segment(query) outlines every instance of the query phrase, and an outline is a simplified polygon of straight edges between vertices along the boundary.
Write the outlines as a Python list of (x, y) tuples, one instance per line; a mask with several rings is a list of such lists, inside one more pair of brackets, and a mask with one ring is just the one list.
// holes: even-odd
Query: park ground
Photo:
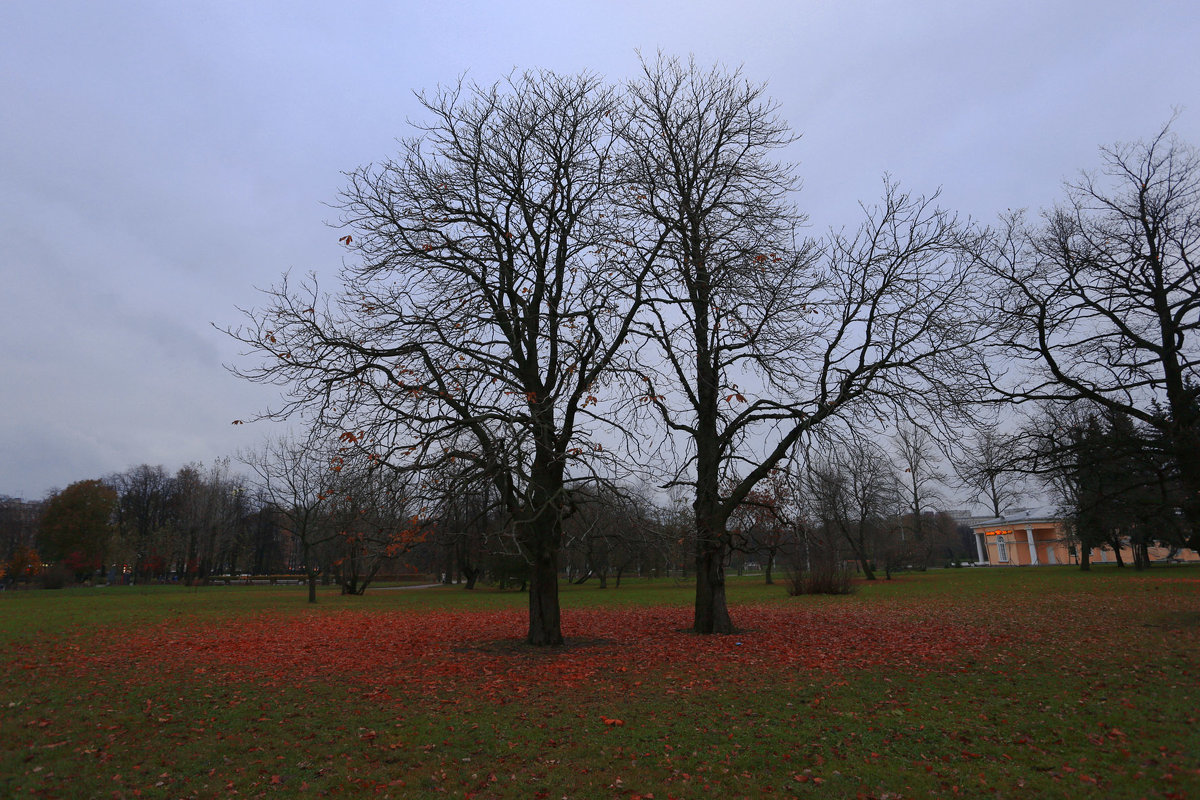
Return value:
[(702, 638), (688, 632), (692, 586), (675, 580), (625, 581), (620, 588), (563, 587), (565, 648), (539, 651), (522, 645), (525, 597), (518, 593), (443, 587), (342, 597), (330, 591), (309, 607), (303, 587), (129, 587), (7, 592), (0, 596), (0, 797), (474, 797), (478, 798), (923, 797), (1200, 798), (1200, 567), (1156, 567), (1143, 573), (1100, 567), (1087, 574), (1067, 567), (937, 570), (859, 587), (850, 597), (794, 597), (755, 578), (731, 579), (730, 600), (738, 635)]

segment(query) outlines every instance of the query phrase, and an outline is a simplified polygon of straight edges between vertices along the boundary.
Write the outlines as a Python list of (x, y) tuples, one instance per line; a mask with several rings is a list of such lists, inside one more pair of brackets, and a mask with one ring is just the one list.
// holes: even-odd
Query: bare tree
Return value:
[(431, 470), (455, 461), (492, 480), (531, 568), (528, 642), (537, 645), (561, 645), (557, 577), (565, 487), (574, 474), (585, 473), (602, 449), (590, 425), (606, 399), (602, 384), (640, 303), (642, 281), (619, 250), (626, 237), (619, 208), (611, 202), (613, 157), (620, 140), (618, 97), (595, 77), (533, 72), (492, 87), (462, 86), (420, 98), (431, 118), (418, 138), (405, 141), (397, 158), (353, 171), (341, 198), (347, 243), (358, 258), (342, 270), (343, 289), (332, 304), (321, 296), (314, 282), (296, 293), (285, 282), (268, 293), (268, 306), (234, 335), (267, 358), (261, 367), (242, 371), (243, 376), (290, 387), (286, 412), (308, 408), (324, 423), (354, 434), (358, 443), (397, 468)]
[(496, 535), (505, 527), (505, 513), (498, 503), (499, 499), (491, 482), (469, 469), (464, 471), (450, 468), (455, 465), (447, 465), (438, 473), (427, 477), (427, 516), (434, 524), (434, 539), (445, 554), (442, 582), (451, 583), (456, 574), (462, 578), (466, 589), (473, 590), (482, 573)]
[(951, 462), (960, 485), (971, 492), (970, 502), (983, 502), (992, 514), (998, 517), (1023, 496), (1027, 467), (1022, 465), (1025, 453), (1018, 436), (1002, 433), (996, 425), (984, 424), (976, 427), (951, 455)]
[(362, 595), (380, 571), (424, 540), (428, 525), (422, 521), (409, 490), (411, 476), (391, 469), (359, 454), (348, 453), (341, 461), (329, 493), (328, 512), (336, 553), (334, 567), (343, 594)]
[[(675, 480), (693, 488), (697, 547), (694, 628), (700, 634), (732, 631), (725, 599), (724, 568), (730, 549), (729, 516), (805, 434), (835, 418), (887, 416), (897, 404), (940, 406), (974, 392), (973, 382), (958, 379), (975, 339), (974, 309), (966, 297), (969, 273), (954, 219), (925, 198), (911, 197), (887, 182), (882, 206), (866, 210), (866, 222), (852, 235), (835, 232), (819, 245), (794, 240), (801, 217), (786, 201), (795, 184), (790, 169), (768, 159), (793, 137), (759, 87), (739, 75), (660, 58), (630, 90), (634, 107), (628, 170), (630, 208), (656, 228), (662, 249), (654, 300), (640, 330), (653, 345), (641, 351), (645, 397), (673, 436), (682, 441), (687, 454)], [(653, 370), (652, 348), (661, 367)]]
[(893, 439), (895, 456), (899, 470), (897, 474), (901, 501), (904, 507), (903, 524), (914, 555), (921, 569), (927, 568), (936, 544), (940, 539), (940, 530), (927, 529), (926, 525), (933, 518), (930, 512), (934, 503), (941, 499), (940, 488), (947, 477), (941, 470), (935, 441), (928, 431), (913, 422), (901, 422)]
[(107, 481), (118, 491), (118, 502), (116, 508), (116, 534), (119, 546), (130, 555), (135, 576), (161, 577), (166, 565), (165, 559), (170, 555), (166, 533), (171, 520), (171, 504), (174, 488), (172, 478), (163, 467), (142, 464), (110, 477)]
[(892, 539), (900, 533), (892, 523), (893, 511), (901, 496), (901, 489), (886, 453), (864, 436), (854, 435), (842, 442), (826, 442), (821, 449), (811, 452), (806, 460), (805, 497), (810, 506), (808, 514), (827, 536), (838, 537), (846, 543), (866, 578), (874, 581), (877, 556), (888, 557), (884, 550), (897, 545)]
[[(640, 331), (658, 346), (664, 365), (660, 374), (645, 373), (646, 398), (655, 405), (669, 430), (686, 436), (692, 477), (678, 479), (694, 488), (697, 585), (694, 626), (699, 633), (728, 633), (732, 628), (724, 598), (724, 567), (730, 544), (726, 521), (761, 476), (730, 484), (729, 465), (743, 430), (759, 419), (781, 417), (773, 402), (742, 415), (733, 410), (735, 402), (743, 408), (747, 397), (737, 386), (740, 371), (761, 367), (770, 382), (777, 357), (791, 347), (789, 331), (803, 331), (790, 325), (805, 312), (796, 277), (812, 260), (809, 250), (792, 248), (791, 234), (802, 219), (783, 202), (794, 181), (787, 167), (771, 163), (767, 156), (793, 139), (760, 86), (749, 85), (737, 72), (702, 71), (694, 64), (661, 57), (656, 63), (643, 63), (644, 78), (631, 87), (633, 123), (630, 127), (631, 155), (625, 164), (631, 207), (658, 231), (651, 241), (666, 244), (665, 268), (658, 273), (657, 300)], [(732, 489), (721, 493), (723, 479)]]
[(328, 498), (332, 496), (337, 473), (342, 466), (338, 459), (345, 460), (333, 448), (322, 447), (316, 439), (311, 438), (270, 438), (260, 450), (241, 455), (240, 459), (252, 472), (252, 478), (263, 498), (276, 509), (283, 526), (300, 545), (302, 563), (305, 569), (309, 603), (317, 603), (317, 579), (320, 572), (317, 562), (317, 548), (336, 537), (336, 533), (329, 524), (326, 508)]
[(207, 467), (199, 463), (188, 464), (177, 472), (173, 480), (172, 505), (175, 531), (178, 538), (176, 545), (177, 570), (192, 585), (207, 583), (209, 576), (232, 569), (241, 545), (242, 527), (248, 515), (249, 498), (240, 477), (230, 473), (228, 459), (217, 459)]
[(999, 285), (995, 313), (1009, 325), (1001, 354), (1018, 367), (996, 377), (995, 384), (1003, 397), (1018, 400), (1067, 401), (1082, 399), (1156, 429), (1175, 464), (1186, 491), (1181, 505), (1192, 526), (1194, 542), (1200, 543), (1200, 280), (1196, 254), (1200, 239), (1200, 153), (1171, 134), (1168, 125), (1149, 141), (1102, 148), (1102, 175), (1086, 174), (1066, 186), (1066, 200), (1035, 224), (1018, 215), (1009, 218), (984, 257)]
[(775, 469), (753, 490), (748, 494), (742, 504), (730, 517), (728, 526), (733, 536), (734, 547), (746, 553), (752, 553), (762, 557), (765, 583), (774, 584), (774, 569), (779, 558), (793, 551), (797, 540), (801, 514), (800, 501), (792, 476), (782, 469)]
[(571, 499), (573, 511), (565, 527), (567, 539), (564, 547), (570, 579), (574, 584), (583, 584), (595, 576), (601, 589), (609, 588), (609, 577), (615, 578), (615, 586), (619, 588), (623, 576), (630, 571), (640, 572), (664, 562), (663, 543), (651, 501), (637, 488), (615, 485), (609, 482), (598, 482), (591, 485), (575, 487)]

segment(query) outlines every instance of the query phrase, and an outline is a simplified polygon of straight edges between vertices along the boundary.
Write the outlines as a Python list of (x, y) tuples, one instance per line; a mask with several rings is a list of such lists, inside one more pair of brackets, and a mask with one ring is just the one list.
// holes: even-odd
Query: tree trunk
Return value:
[(696, 588), (693, 631), (699, 634), (731, 634), (733, 629), (726, 602), (724, 561), (727, 553), (726, 519), (717, 513), (718, 498), (715, 457), (697, 460), (707, 463), (712, 469), (705, 469), (705, 463), (699, 463), (698, 474), (709, 478), (698, 480), (697, 496), (693, 506), (695, 511), (696, 553)]
[(1090, 571), (1090, 547), (1080, 543), (1079, 550), (1080, 567), (1081, 571)]
[[(842, 532), (846, 541), (849, 544), (857, 562), (866, 580), (871, 581), (875, 581), (876, 577), (874, 572), (870, 565), (865, 546), (852, 535), (843, 527)], [(858, 534), (861, 540), (862, 534), (861, 529)]]
[(714, 312), (711, 279), (702, 242), (701, 220), (694, 218), (690, 220), (685, 248), (694, 270), (694, 284), (689, 291), (694, 320), (696, 379), (696, 418), (693, 436), (696, 449), (696, 491), (693, 503), (696, 534), (696, 588), (693, 630), (699, 634), (731, 634), (733, 629), (726, 602), (724, 564), (727, 549), (726, 530), (728, 511), (720, 513), (720, 467), (722, 451), (719, 431), (720, 415), (718, 410), (720, 378), (719, 357), (711, 351), (711, 316)]
[(350, 557), (343, 562), (339, 579), (342, 589), (341, 594), (345, 595), (348, 594), (353, 595), (358, 594), (358, 559), (357, 555), (353, 550), (353, 544)]
[(460, 566), (460, 571), (465, 580), (465, 590), (473, 590), (477, 581), (479, 570), (463, 565), (465, 566)]
[(306, 538), (302, 540), (302, 557), (304, 562), (308, 587), (308, 603), (315, 604), (317, 600), (316, 582), (317, 578), (316, 572), (312, 564), (311, 555), (311, 549)]
[(1134, 566), (1136, 570), (1140, 571), (1150, 567), (1150, 561), (1148, 545), (1144, 540), (1133, 545), (1134, 561)]
[(535, 558), (531, 568), (529, 590), (529, 629), (527, 639), (528, 644), (538, 646), (561, 646), (564, 642), (561, 631), (558, 586), (557, 553), (547, 548)]
[[(531, 404), (534, 420), (534, 456), (527, 493), (524, 498), (524, 505), (516, 524), (517, 538), (529, 563), (528, 575), (529, 595), (529, 624), (526, 643), (536, 646), (561, 646), (564, 642), (561, 629), (558, 583), (558, 557), (562, 539), (561, 508), (565, 490), (565, 460), (557, 448), (552, 404), (538, 402)], [(522, 576), (522, 589), (526, 580)]]
[(378, 560), (371, 564), (364, 574), (358, 574), (357, 566), (355, 569), (350, 594), (357, 596), (365, 595), (366, 590), (384, 564), (382, 560)]
[(1113, 548), (1116, 563), (1119, 568), (1124, 568), (1125, 566), (1124, 560), (1121, 554), (1121, 545), (1119, 537), (1115, 537), (1111, 543)]
[(775, 557), (773, 552), (768, 552), (765, 567), (765, 583), (768, 585), (773, 585), (773, 578), (772, 574)]
[(733, 629), (726, 602), (724, 566), (724, 548), (717, 542), (701, 549), (697, 557), (697, 573), (696, 596), (694, 616), (694, 632), (701, 634), (731, 634)]
[(468, 545), (464, 537), (460, 537), (456, 542), (454, 547), (457, 568), (465, 583), (465, 589), (473, 590), (481, 571), (479, 567), (471, 563), (469, 556)]

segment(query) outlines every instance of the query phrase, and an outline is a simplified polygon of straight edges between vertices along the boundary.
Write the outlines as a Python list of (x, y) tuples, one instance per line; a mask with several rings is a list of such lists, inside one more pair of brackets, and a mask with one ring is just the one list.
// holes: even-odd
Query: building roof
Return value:
[(1058, 508), (1052, 505), (1045, 505), (1031, 508), (1010, 510), (998, 517), (987, 518), (974, 523), (971, 527), (980, 528), (1015, 527), (1030, 524), (1053, 523), (1062, 521), (1063, 517)]

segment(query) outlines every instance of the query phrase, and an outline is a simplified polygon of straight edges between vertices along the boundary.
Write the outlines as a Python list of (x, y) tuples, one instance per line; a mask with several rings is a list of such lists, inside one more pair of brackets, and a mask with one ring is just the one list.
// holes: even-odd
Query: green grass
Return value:
[[(535, 652), (515, 643), (526, 598), (518, 593), (448, 588), (370, 592), (354, 599), (323, 589), (316, 608), (306, 605), (304, 587), (132, 587), (10, 592), (0, 595), (0, 797), (353, 797), (703, 797), (1200, 797), (1200, 568), (1158, 568), (1142, 573), (1102, 566), (1088, 575), (1069, 568), (940, 570), (862, 586), (850, 597), (792, 598), (754, 578), (731, 579), (729, 596), (740, 635), (717, 642), (677, 631), (692, 601), (692, 586), (672, 580), (624, 581), (621, 588), (563, 587), (565, 620), (601, 631), (575, 630), (564, 651)], [(510, 640), (472, 627), (472, 619), (494, 623)], [(663, 625), (662, 641), (637, 637), (646, 626)], [(958, 644), (945, 653), (934, 647), (942, 633)], [(850, 652), (879, 654), (856, 664)], [(810, 642), (805, 627), (824, 632)]]

